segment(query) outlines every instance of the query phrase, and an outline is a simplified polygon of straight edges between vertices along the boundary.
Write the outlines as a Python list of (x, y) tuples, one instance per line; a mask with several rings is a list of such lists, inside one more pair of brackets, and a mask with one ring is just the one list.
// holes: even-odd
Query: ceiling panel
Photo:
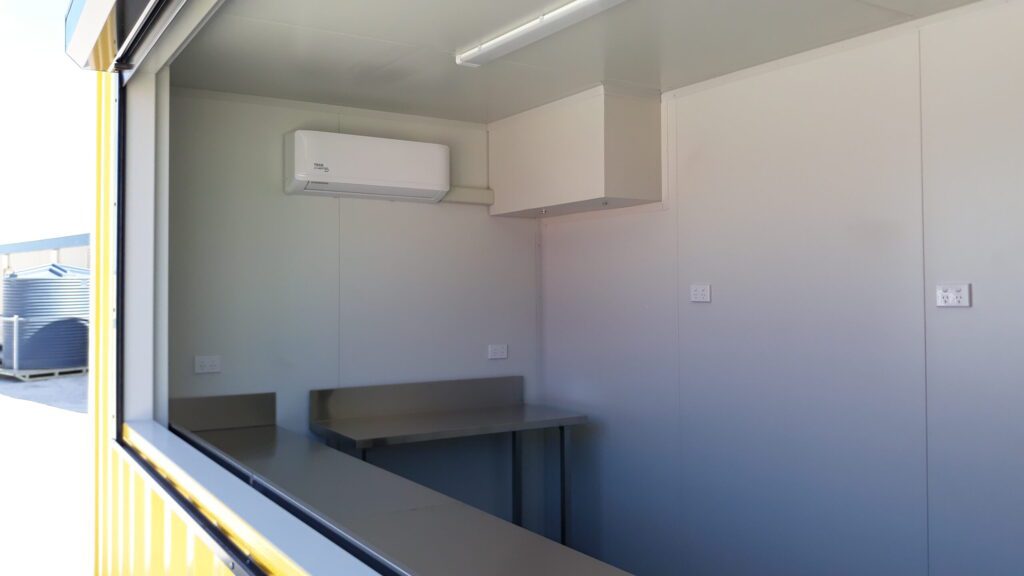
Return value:
[(310, 0), (292, 1), (270, 0), (237, 0), (224, 7), (221, 13), (312, 27), (332, 32), (380, 39), (446, 51), (454, 51), (533, 18), (569, 0)]
[(576, 69), (565, 73), (502, 60), (478, 69), (456, 66), (450, 53), (371, 39), (313, 30), (266, 21), (218, 15), (175, 62), (171, 75), (174, 85), (350, 106), (480, 122), (510, 115), (529, 107), (529, 103), (550, 101), (594, 85), (599, 77)]
[(581, 67), (602, 72), (606, 79), (632, 82), (656, 87), (664, 91), (897, 24), (911, 18), (888, 9), (848, 0), (631, 0), (611, 10), (605, 17), (593, 18), (549, 38), (508, 55), (505, 60), (563, 70)]
[(969, 3), (961, 0), (858, 0), (864, 3), (890, 9), (899, 12), (916, 17), (921, 17), (957, 7)]
[[(223, 17), (212, 21), (178, 59), (172, 68), (172, 78), (190, 86), (243, 93), (330, 103), (344, 100), (347, 90), (360, 85), (381, 69), (414, 51), (412, 47), (381, 41), (326, 34), (310, 34), (301, 28), (268, 22)], [(324, 54), (339, 55), (327, 59)]]
[(507, 29), (567, 0), (302, 0), (229, 0), (174, 63), (172, 82), (177, 85), (482, 122), (498, 119), (605, 82), (654, 91), (666, 91), (859, 35), (962, 4), (972, 0), (629, 0), (599, 15), (477, 69), (455, 66), (455, 51)]

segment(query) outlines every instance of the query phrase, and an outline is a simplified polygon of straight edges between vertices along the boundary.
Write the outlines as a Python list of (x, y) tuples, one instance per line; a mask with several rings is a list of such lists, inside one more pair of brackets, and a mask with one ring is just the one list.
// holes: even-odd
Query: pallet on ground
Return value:
[(88, 367), (81, 367), (54, 369), (16, 370), (0, 367), (0, 376), (10, 376), (26, 382), (51, 378), (67, 375), (82, 374), (87, 373)]

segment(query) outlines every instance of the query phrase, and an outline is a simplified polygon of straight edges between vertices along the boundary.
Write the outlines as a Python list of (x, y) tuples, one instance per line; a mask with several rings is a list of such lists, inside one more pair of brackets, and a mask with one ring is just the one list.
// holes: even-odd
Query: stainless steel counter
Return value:
[(586, 423), (586, 415), (560, 408), (524, 403), (524, 379), (520, 376), (495, 377), (314, 390), (310, 392), (309, 429), (331, 446), (340, 449), (353, 448), (363, 461), (367, 459), (367, 449), (392, 445), (502, 433), (511, 433), (513, 522), (522, 525), (522, 447), (520, 432), (556, 428), (559, 434), (560, 542), (565, 544), (568, 538), (569, 500), (566, 459), (569, 427)]
[(621, 575), (626, 573), (583, 554), (372, 465), (328, 447), (304, 435), (271, 426), (201, 431), (188, 436), (271, 488), (308, 513), (320, 519), (404, 574), (429, 576)]

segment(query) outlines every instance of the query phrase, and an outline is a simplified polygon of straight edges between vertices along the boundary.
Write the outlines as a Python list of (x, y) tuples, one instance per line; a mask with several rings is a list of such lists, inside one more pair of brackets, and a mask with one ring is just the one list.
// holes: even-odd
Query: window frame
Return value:
[(168, 423), (169, 387), (168, 352), (170, 63), (226, 0), (151, 0), (155, 7), (136, 28), (140, 31), (110, 65), (117, 72), (112, 96), (114, 109), (112, 135), (106, 151), (115, 200), (111, 243), (114, 270), (106, 270), (113, 287), (113, 356), (95, 359), (114, 368), (109, 381), (97, 380), (99, 386), (112, 388), (108, 406), (99, 407), (113, 423), (107, 438), (96, 437), (135, 466), (167, 496), (168, 503), (195, 522), (232, 572), (257, 576), (270, 573), (377, 573), (363, 561), (239, 478), (170, 430)]

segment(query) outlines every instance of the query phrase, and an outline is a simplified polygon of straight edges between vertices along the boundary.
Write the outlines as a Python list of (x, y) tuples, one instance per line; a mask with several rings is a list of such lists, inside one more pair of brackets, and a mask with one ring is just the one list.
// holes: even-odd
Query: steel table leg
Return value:
[(566, 450), (567, 438), (565, 426), (559, 426), (559, 450), (560, 472), (560, 541), (563, 545), (567, 545), (568, 489), (566, 462)]
[(511, 432), (512, 470), (512, 512), (513, 522), (518, 525), (522, 526), (522, 449), (520, 433), (516, 431)]

